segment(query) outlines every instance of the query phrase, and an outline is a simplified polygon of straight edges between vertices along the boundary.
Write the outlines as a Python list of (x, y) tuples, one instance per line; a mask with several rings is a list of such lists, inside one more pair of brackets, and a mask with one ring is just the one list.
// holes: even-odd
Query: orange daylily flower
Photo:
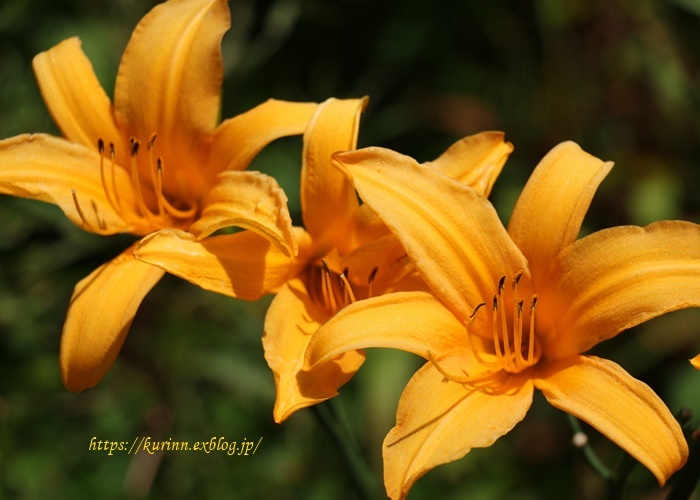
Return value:
[[(231, 22), (227, 0), (172, 0), (156, 7), (139, 22), (123, 56), (116, 81), (114, 105), (104, 92), (77, 38), (68, 39), (34, 58), (34, 68), (44, 100), (65, 139), (42, 134), (22, 135), (0, 141), (0, 193), (58, 204), (69, 219), (83, 229), (101, 235), (128, 233), (141, 237), (163, 228), (179, 228), (199, 240), (223, 227), (235, 225), (257, 231), (289, 257), (297, 253), (297, 248), (283, 191), (270, 176), (244, 170), (259, 151), (275, 138), (302, 133), (317, 105), (271, 100), (245, 113), (217, 125), (223, 74), (220, 41)], [(115, 360), (142, 299), (164, 274), (162, 269), (134, 260), (132, 246), (77, 284), (68, 311), (61, 342), (60, 363), (64, 385), (74, 392), (97, 384)]]
[[(365, 105), (365, 99), (343, 100), (330, 99), (319, 106), (305, 133), (301, 179), (302, 218), (306, 229), (295, 228), (300, 251), (295, 259), (289, 259), (256, 235), (247, 233), (216, 236), (197, 242), (192, 237), (177, 231), (164, 231), (142, 241), (135, 251), (137, 257), (210, 290), (240, 298), (255, 300), (265, 293), (277, 293), (266, 315), (263, 342), (266, 359), (275, 376), (276, 398), (273, 415), (277, 422), (282, 422), (297, 410), (335, 396), (339, 387), (349, 380), (360, 367), (365, 357), (361, 351), (348, 352), (310, 370), (304, 370), (304, 354), (309, 341), (318, 327), (347, 304), (396, 289), (424, 289), (425, 285), (417, 276), (398, 241), (368, 207), (359, 205), (354, 188), (330, 162), (332, 153), (352, 149), (356, 146), (360, 115)], [(434, 162), (426, 164), (471, 185), (483, 195), (488, 194), (513, 146), (503, 140), (503, 133), (489, 132), (469, 137), (456, 143)], [(174, 246), (187, 253), (188, 259), (174, 259), (171, 250)]]
[(680, 427), (658, 395), (612, 361), (582, 354), (593, 346), (633, 326), (670, 311), (700, 305), (700, 225), (668, 220), (642, 228), (630, 226), (609, 228), (577, 240), (581, 224), (596, 189), (612, 166), (582, 151), (575, 143), (563, 143), (552, 150), (537, 166), (517, 203), (506, 231), (491, 204), (472, 189), (396, 153), (376, 148), (334, 155), (334, 163), (352, 180), (361, 198), (377, 212), (400, 241), (432, 292), (398, 292), (358, 302), (343, 309), (316, 332), (307, 349), (307, 362), (312, 366), (351, 350), (373, 347), (392, 347), (412, 352), (429, 360), (410, 380), (399, 402), (396, 426), (388, 433), (383, 446), (386, 488), (390, 498), (403, 498), (417, 479), (435, 466), (458, 459), (474, 448), (489, 446), (524, 418), (537, 387), (552, 405), (586, 421), (645, 465), (661, 484), (687, 461), (688, 449)]

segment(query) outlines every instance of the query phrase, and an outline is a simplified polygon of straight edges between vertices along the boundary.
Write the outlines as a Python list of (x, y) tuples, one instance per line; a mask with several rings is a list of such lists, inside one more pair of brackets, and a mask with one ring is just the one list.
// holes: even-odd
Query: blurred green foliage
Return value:
[[(360, 134), (360, 146), (383, 145), (427, 162), (460, 137), (488, 129), (504, 130), (516, 148), (491, 196), (503, 219), (507, 217), (525, 180), (542, 155), (561, 140), (574, 140), (590, 153), (617, 164), (597, 193), (585, 224), (585, 233), (618, 224), (644, 224), (663, 218), (700, 221), (700, 94), (698, 90), (700, 3), (694, 0), (570, 0), (455, 2), (344, 0), (237, 0), (231, 3), (233, 27), (224, 40), (225, 75), (222, 117), (233, 116), (271, 97), (312, 102), (334, 97), (371, 96)], [(74, 283), (129, 245), (130, 236), (105, 238), (87, 234), (70, 224), (54, 206), (0, 196), (0, 498), (190, 498), (356, 498), (356, 494), (337, 451), (309, 411), (300, 411), (279, 427), (272, 420), (274, 381), (263, 359), (260, 337), (268, 300), (247, 304), (211, 294), (168, 276), (145, 300), (115, 366), (98, 387), (76, 396), (62, 389), (57, 360), (62, 323)], [(111, 95), (120, 56), (135, 24), (156, 2), (131, 0), (5, 0), (0, 7), (0, 138), (31, 131), (57, 133), (39, 95), (31, 69), (31, 57), (70, 36), (79, 35), (101, 81)], [(464, 459), (431, 471), (413, 487), (411, 498), (600, 498), (605, 486), (570, 443), (571, 434), (565, 416), (537, 397), (532, 411), (513, 432), (488, 449), (473, 451)], [(671, 314), (634, 329), (597, 348), (656, 389), (673, 411), (690, 406), (700, 423), (700, 375), (685, 360), (700, 351), (700, 314), (694, 309)], [(374, 350), (358, 376), (342, 390), (341, 405), (370, 463), (381, 478), (381, 441), (392, 424), (400, 391), (421, 361), (405, 353)], [(128, 441), (147, 435), (157, 439), (204, 440), (223, 435), (229, 440), (263, 440), (255, 456), (170, 452), (157, 455), (108, 454), (87, 450), (91, 438)], [(275, 142), (250, 167), (273, 174), (287, 191), (295, 220), (299, 221), (299, 137)], [(638, 466), (627, 489), (631, 499), (659, 490), (650, 474)], [(611, 465), (623, 455), (619, 449), (591, 430), (592, 445)]]

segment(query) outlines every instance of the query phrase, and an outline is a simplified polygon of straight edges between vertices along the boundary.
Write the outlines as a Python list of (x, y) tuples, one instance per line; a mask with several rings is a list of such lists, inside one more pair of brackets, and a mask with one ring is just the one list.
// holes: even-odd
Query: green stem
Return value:
[(348, 470), (355, 486), (362, 498), (371, 499), (378, 499), (385, 498), (384, 492), (380, 490), (377, 482), (368, 465), (361, 455), (359, 448), (343, 419), (341, 410), (335, 407), (334, 399), (310, 407), (313, 413), (335, 443)]
[[(609, 467), (607, 467), (597, 455), (588, 442), (582, 446), (582, 450), (585, 457), (593, 469), (597, 471), (602, 477), (609, 481), (612, 479), (613, 473)], [(574, 416), (567, 414), (571, 426), (575, 433), (580, 433), (585, 434), (582, 429), (580, 424)]]

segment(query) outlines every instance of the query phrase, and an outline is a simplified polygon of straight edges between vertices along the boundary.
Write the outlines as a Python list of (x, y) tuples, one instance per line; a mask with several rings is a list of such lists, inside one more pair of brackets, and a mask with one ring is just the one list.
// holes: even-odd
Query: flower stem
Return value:
[[(602, 477), (609, 481), (612, 479), (613, 473), (609, 467), (607, 467), (597, 455), (588, 442), (586, 442), (581, 448), (585, 457), (593, 469), (597, 471)], [(574, 416), (567, 414), (569, 421), (574, 432), (584, 434), (579, 422)]]
[(349, 471), (353, 482), (358, 492), (362, 498), (371, 499), (378, 499), (385, 498), (384, 493), (380, 490), (376, 479), (360, 452), (359, 447), (345, 423), (340, 410), (335, 402), (335, 398), (311, 407), (313, 413), (335, 443), (338, 450)]

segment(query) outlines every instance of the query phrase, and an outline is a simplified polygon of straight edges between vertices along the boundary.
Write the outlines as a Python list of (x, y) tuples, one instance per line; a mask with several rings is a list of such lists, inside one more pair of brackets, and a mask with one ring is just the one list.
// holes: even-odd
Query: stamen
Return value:
[(112, 191), (114, 195), (115, 199), (116, 209), (117, 213), (121, 215), (122, 209), (116, 184), (115, 170), (116, 158), (115, 146), (113, 142), (109, 142), (110, 156), (110, 166), (112, 186)]
[[(159, 208), (161, 203), (162, 203), (166, 212), (173, 217), (180, 219), (188, 219), (194, 216), (197, 211), (197, 206), (193, 206), (185, 210), (178, 209), (169, 203), (163, 192), (162, 185), (162, 180), (164, 173), (164, 162), (161, 156), (157, 158), (157, 169), (158, 179), (156, 196), (159, 200)], [(161, 214), (164, 214), (161, 209)]]
[[(508, 330), (506, 318), (505, 307), (500, 307), (501, 330), (503, 345), (504, 365), (507, 371), (511, 371), (515, 368), (513, 363), (512, 354), (510, 346), (510, 340), (508, 334)], [(498, 292), (498, 297), (502, 297), (503, 293), (505, 280), (506, 276), (502, 276), (499, 281)]]
[[(121, 208), (118, 204), (112, 197), (107, 181), (105, 177), (104, 160), (104, 156), (105, 146), (103, 138), (98, 138), (98, 151), (100, 155), (100, 171), (101, 179), (103, 190), (108, 201), (113, 210), (119, 215), (121, 216), (122, 214)], [(114, 178), (114, 172), (113, 170), (114, 166), (113, 161), (111, 165), (112, 171), (111, 171), (113, 183), (112, 181), (113, 187), (115, 183)]]
[(514, 291), (516, 290), (520, 280), (524, 272), (525, 271), (521, 270), (515, 274), (512, 284), (512, 287)]
[(347, 279), (347, 267), (346, 271), (340, 275), (341, 284), (343, 285), (345, 293), (345, 299), (346, 305), (348, 302), (349, 297), (349, 303), (354, 303), (356, 300), (354, 294), (350, 285)]
[(536, 304), (538, 299), (538, 295), (536, 294), (532, 296), (530, 308), (530, 326), (529, 335), (528, 358), (528, 363), (532, 364), (534, 360), (534, 351), (535, 313)]
[(374, 297), (373, 296), (373, 284), (377, 274), (379, 267), (374, 267), (369, 276), (368, 281), (368, 298)]
[(138, 208), (142, 216), (149, 220), (150, 223), (158, 222), (156, 215), (151, 212), (146, 205), (141, 187), (140, 179), (137, 160), (137, 156), (140, 149), (140, 141), (133, 137), (130, 138), (131, 166), (131, 177), (132, 185), (136, 198)]
[(324, 293), (328, 298), (332, 312), (335, 313), (337, 310), (337, 302), (336, 304), (331, 278), (331, 272), (329, 267), (325, 259), (321, 259), (324, 271), (323, 276), (323, 283)]
[(522, 352), (522, 325), (523, 305), (524, 299), (519, 299), (516, 304), (516, 313), (514, 321), (514, 352), (516, 369), (520, 369), (524, 368), (526, 364)]
[(72, 188), (71, 192), (74, 203), (77, 211), (82, 222), (86, 229), (94, 233), (102, 235), (109, 235), (116, 234), (118, 231), (109, 230), (105, 229), (105, 224), (99, 217), (97, 213), (97, 207), (93, 200), (92, 206), (96, 217), (98, 221), (98, 227), (96, 227), (89, 222), (88, 221), (82, 209), (78, 200), (76, 190)]
[(501, 350), (500, 341), (498, 334), (498, 298), (495, 294), (493, 299), (492, 320), (492, 328), (493, 336), (494, 348), (499, 364), (504, 365), (504, 356)]

